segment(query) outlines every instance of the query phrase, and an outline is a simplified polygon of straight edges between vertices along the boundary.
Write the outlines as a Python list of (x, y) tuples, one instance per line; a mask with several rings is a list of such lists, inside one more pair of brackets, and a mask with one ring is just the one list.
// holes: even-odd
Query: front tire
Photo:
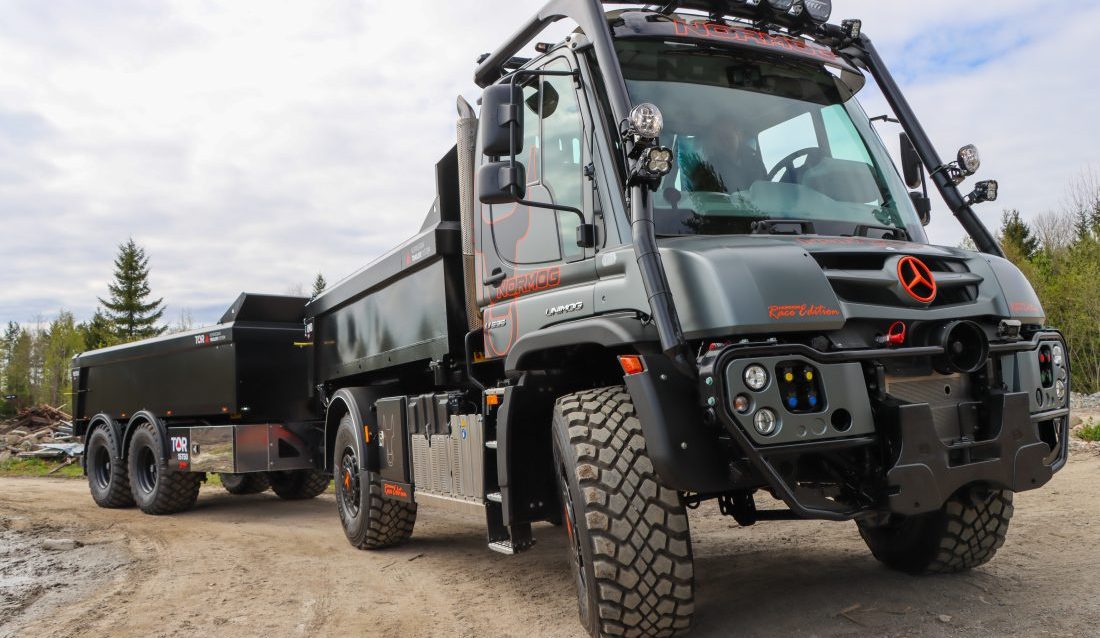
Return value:
[(373, 472), (366, 474), (369, 478), (365, 484), (362, 480), (363, 475), (360, 471), (360, 452), (354, 424), (350, 416), (346, 415), (341, 419), (335, 440), (333, 466), (336, 474), (336, 498), (341, 524), (350, 543), (358, 549), (379, 549), (402, 544), (410, 538), (416, 521), (417, 504), (384, 498), (380, 478)]
[(1013, 493), (1007, 490), (989, 489), (971, 486), (956, 492), (938, 511), (914, 516), (896, 516), (886, 525), (873, 527), (859, 521), (859, 532), (877, 560), (893, 569), (912, 574), (941, 574), (962, 572), (982, 565), (991, 560), (1004, 542), (1013, 512)]
[(136, 427), (129, 446), (128, 466), (132, 496), (139, 508), (146, 514), (161, 515), (172, 514), (192, 509), (197, 499), (201, 483), (201, 475), (196, 473), (169, 471), (164, 452), (165, 447), (159, 431), (153, 424), (146, 422)]
[(575, 573), (580, 619), (591, 636), (673, 636), (690, 628), (694, 609), (694, 571), (688, 520), (679, 492), (661, 486), (647, 451), (644, 437), (630, 398), (624, 387), (614, 387), (568, 395), (556, 401), (553, 423), (554, 454), (572, 565)]
[(267, 475), (271, 488), (277, 496), (285, 500), (305, 500), (315, 498), (326, 490), (331, 480), (331, 476), (319, 470), (296, 470), (290, 471), (269, 472)]
[(226, 491), (234, 495), (248, 495), (261, 493), (269, 489), (271, 485), (266, 473), (247, 473), (241, 474), (223, 473), (219, 473), (219, 478)]
[(131, 491), (126, 462), (120, 457), (114, 429), (109, 425), (104, 425), (95, 429), (87, 439), (86, 470), (90, 491), (94, 501), (99, 506), (105, 508), (121, 508), (130, 507), (135, 504)]

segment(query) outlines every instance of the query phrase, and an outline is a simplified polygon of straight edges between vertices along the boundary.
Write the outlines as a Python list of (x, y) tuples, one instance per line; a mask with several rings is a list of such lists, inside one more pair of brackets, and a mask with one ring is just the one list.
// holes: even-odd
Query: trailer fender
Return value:
[(325, 426), (324, 467), (332, 472), (332, 457), (335, 445), (335, 439), (339, 424), (344, 415), (349, 414), (358, 426), (355, 430), (356, 441), (360, 449), (360, 469), (364, 471), (378, 471), (374, 456), (368, 453), (375, 426), (374, 403), (388, 394), (383, 389), (370, 387), (354, 387), (339, 389), (331, 399), (326, 413)]
[[(124, 459), (128, 456), (128, 449), (134, 432), (139, 425), (146, 422), (151, 423), (159, 432), (163, 448), (163, 457), (166, 461), (171, 455), (171, 444), (166, 423), (147, 410), (142, 410), (137, 412), (130, 418), (125, 427), (121, 441), (122, 448), (119, 458)], [(189, 444), (186, 441), (184, 445)]]
[[(122, 425), (104, 413), (99, 413), (92, 417), (89, 421), (83, 436), (83, 442), (86, 447), (95, 430), (104, 427), (112, 428), (114, 436), (113, 439), (119, 447), (115, 451), (116, 457), (120, 459), (124, 457), (123, 430)], [(87, 454), (81, 454), (81, 465), (86, 474), (87, 471)]]
[(643, 431), (649, 455), (663, 484), (671, 489), (701, 493), (725, 492), (729, 487), (729, 473), (720, 453), (717, 431), (705, 425), (697, 391), (692, 382), (679, 372), (670, 359), (662, 355), (642, 356), (646, 368), (642, 373), (624, 376), (625, 382)]

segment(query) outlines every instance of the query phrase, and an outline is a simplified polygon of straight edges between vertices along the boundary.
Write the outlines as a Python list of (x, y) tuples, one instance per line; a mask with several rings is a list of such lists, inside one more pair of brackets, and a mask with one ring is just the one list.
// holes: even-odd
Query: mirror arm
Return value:
[(992, 234), (978, 218), (946, 171), (938, 170), (945, 165), (870, 39), (865, 35), (860, 35), (852, 47), (859, 53), (857, 57), (871, 73), (887, 101), (909, 135), (925, 166), (931, 171), (930, 175), (946, 203), (975, 244), (979, 251), (1004, 258), (1004, 253)]

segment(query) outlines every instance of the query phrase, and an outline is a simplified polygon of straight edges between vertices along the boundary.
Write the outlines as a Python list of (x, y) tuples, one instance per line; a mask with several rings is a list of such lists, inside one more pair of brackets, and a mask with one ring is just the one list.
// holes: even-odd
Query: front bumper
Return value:
[[(744, 454), (750, 466), (797, 517), (836, 520), (847, 520), (885, 511), (909, 515), (938, 510), (951, 495), (964, 486), (977, 483), (1019, 492), (1043, 486), (1064, 466), (1068, 453), (1069, 408), (1038, 409), (1029, 387), (1027, 370), (1017, 363), (1046, 344), (1063, 341), (1057, 332), (1042, 332), (1027, 341), (990, 345), (990, 356), (1009, 379), (981, 397), (962, 400), (957, 404), (959, 422), (967, 421), (981, 436), (945, 437), (929, 404), (899, 400), (878, 387), (883, 379), (874, 377), (872, 363), (892, 358), (935, 357), (943, 352), (936, 346), (871, 351), (823, 352), (801, 345), (730, 346), (711, 358), (703, 370), (703, 401), (710, 404), (723, 428)], [(871, 415), (872, 421), (843, 432), (829, 430), (822, 436), (794, 440), (787, 435), (770, 444), (762, 443), (749, 414), (738, 414), (731, 408), (731, 389), (742, 382), (728, 371), (742, 370), (745, 362), (778, 358), (813, 361), (826, 376), (830, 368), (860, 363), (868, 373), (858, 393), (850, 386), (837, 390), (853, 413)], [(838, 467), (838, 474), (849, 474), (844, 489), (825, 489), (817, 480), (806, 480), (800, 469), (809, 464)], [(862, 400), (871, 409), (863, 411)]]

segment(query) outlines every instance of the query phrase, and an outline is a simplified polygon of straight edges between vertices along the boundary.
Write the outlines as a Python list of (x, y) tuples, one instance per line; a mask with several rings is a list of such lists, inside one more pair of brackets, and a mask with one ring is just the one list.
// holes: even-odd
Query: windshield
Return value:
[(867, 118), (849, 90), (827, 66), (688, 43), (620, 40), (617, 46), (632, 103), (652, 102), (662, 110), (666, 123), (660, 141), (673, 150), (676, 163), (653, 198), (658, 235), (709, 234), (742, 234), (752, 232), (753, 223), (765, 220), (800, 220), (810, 224), (785, 224), (807, 234), (884, 236), (891, 229), (902, 229), (915, 241), (925, 241), (923, 229), (902, 182)]

